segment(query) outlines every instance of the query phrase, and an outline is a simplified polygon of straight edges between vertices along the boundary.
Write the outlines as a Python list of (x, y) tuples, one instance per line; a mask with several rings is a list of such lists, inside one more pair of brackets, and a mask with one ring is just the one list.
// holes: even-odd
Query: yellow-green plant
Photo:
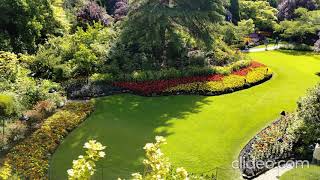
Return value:
[(0, 178), (4, 180), (5, 180), (9, 179), (12, 175), (12, 171), (11, 167), (8, 163), (4, 163), (4, 164), (0, 169)]
[(69, 180), (80, 180), (78, 179), (85, 180), (89, 180), (92, 175), (94, 175), (95, 171), (96, 171), (96, 167), (95, 163), (100, 160), (100, 159), (105, 157), (105, 152), (102, 151), (107, 147), (104, 146), (100, 143), (95, 140), (89, 140), (91, 141), (84, 143), (84, 147), (86, 150), (86, 155), (80, 155), (78, 159), (73, 161), (73, 165), (72, 168), (67, 171)]
[(162, 152), (160, 148), (162, 144), (163, 145), (166, 144), (166, 140), (164, 137), (158, 136), (155, 138), (156, 142), (154, 143), (147, 143), (144, 148), (146, 154), (146, 158), (143, 162), (146, 168), (144, 175), (140, 173), (136, 173), (132, 174), (132, 179), (135, 180), (156, 180), (169, 179), (184, 180), (188, 179), (188, 173), (185, 169), (181, 167), (174, 170), (171, 164), (168, 159)]

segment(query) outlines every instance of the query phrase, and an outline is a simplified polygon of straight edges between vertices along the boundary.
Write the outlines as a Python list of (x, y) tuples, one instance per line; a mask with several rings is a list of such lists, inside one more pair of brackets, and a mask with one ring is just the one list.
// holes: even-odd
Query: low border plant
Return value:
[(13, 173), (18, 173), (20, 177), (31, 179), (46, 179), (49, 166), (49, 159), (64, 138), (75, 128), (82, 122), (84, 121), (89, 114), (93, 111), (94, 107), (93, 101), (83, 103), (81, 102), (73, 102), (69, 103), (63, 108), (53, 115), (47, 119), (39, 129), (35, 131), (32, 135), (27, 138), (10, 150), (5, 159), (4, 163), (8, 165)]

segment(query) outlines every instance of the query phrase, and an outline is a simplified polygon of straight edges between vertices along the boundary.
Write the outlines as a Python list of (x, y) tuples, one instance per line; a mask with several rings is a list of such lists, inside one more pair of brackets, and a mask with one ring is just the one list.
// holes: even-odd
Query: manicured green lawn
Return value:
[(104, 167), (98, 171), (98, 176), (105, 179), (128, 178), (132, 172), (142, 171), (141, 163), (144, 153), (142, 147), (148, 142), (152, 142), (155, 135), (162, 135), (167, 138), (168, 144), (163, 149), (175, 166), (184, 166), (188, 171), (197, 173), (209, 171), (217, 167), (222, 168), (218, 173), (219, 179), (235, 179), (237, 171), (231, 170), (231, 164), (237, 157), (242, 148), (258, 131), (277, 118), (281, 111), (294, 111), (298, 97), (305, 95), (307, 89), (314, 86), (320, 79), (315, 73), (320, 71), (320, 57), (296, 52), (274, 52), (251, 53), (252, 58), (268, 65), (275, 73), (271, 80), (261, 85), (231, 94), (213, 97), (194, 96), (148, 97), (143, 97), (126, 94), (97, 99), (97, 108), (87, 121), (69, 135), (53, 156), (50, 173), (53, 179), (60, 180), (66, 178), (66, 170), (71, 167), (72, 160), (83, 153), (82, 144), (89, 139), (97, 139), (107, 146), (107, 158), (99, 164)]
[(319, 180), (320, 178), (320, 166), (311, 166), (309, 167), (303, 167), (305, 168), (300, 167), (292, 170), (288, 172), (281, 176), (280, 180)]

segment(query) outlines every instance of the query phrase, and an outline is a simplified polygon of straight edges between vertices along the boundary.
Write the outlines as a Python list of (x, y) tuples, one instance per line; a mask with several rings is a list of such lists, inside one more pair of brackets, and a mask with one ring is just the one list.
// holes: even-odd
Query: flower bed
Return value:
[(113, 83), (113, 85), (120, 88), (129, 90), (134, 93), (142, 95), (152, 95), (156, 94), (158, 95), (175, 94), (179, 94), (183, 93), (188, 94), (195, 94), (210, 95), (221, 94), (230, 92), (252, 86), (269, 78), (272, 76), (272, 71), (264, 65), (260, 63), (253, 61), (248, 67), (238, 70), (233, 71), (230, 75), (222, 75), (220, 74), (204, 76), (187, 77), (165, 80), (161, 80), (138, 82), (119, 82)]
[(93, 103), (89, 102), (85, 103), (77, 102), (79, 103), (69, 103), (61, 110), (56, 113), (45, 121), (42, 126), (29, 137), (20, 143), (15, 146), (6, 156), (5, 163), (9, 165), (13, 172), (19, 173), (19, 175), (28, 179), (46, 179), (48, 169), (49, 165), (49, 160), (50, 156), (56, 149), (65, 136), (71, 131), (79, 125), (93, 110)]
[(294, 114), (290, 114), (282, 117), (264, 129), (253, 138), (245, 147), (241, 152), (239, 158), (240, 164), (240, 168), (245, 178), (251, 179), (267, 171), (269, 169), (264, 166), (259, 168), (258, 163), (265, 162), (265, 163), (272, 162), (276, 163), (282, 160), (286, 160), (289, 158), (293, 157), (293, 147), (298, 138), (295, 132), (302, 124), (302, 121), (298, 120)]

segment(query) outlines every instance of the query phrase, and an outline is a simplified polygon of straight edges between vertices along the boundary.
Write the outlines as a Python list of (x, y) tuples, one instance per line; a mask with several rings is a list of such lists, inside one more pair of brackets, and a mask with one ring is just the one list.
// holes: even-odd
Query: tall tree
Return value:
[(235, 25), (236, 24), (240, 21), (240, 13), (239, 0), (231, 0), (230, 5), (231, 3), (230, 9), (231, 15), (232, 13), (232, 21)]
[[(124, 48), (123, 52), (119, 54), (128, 54), (128, 61), (131, 61), (134, 65), (133, 69), (139, 68), (145, 61), (155, 69), (168, 64), (168, 58), (177, 59), (182, 55), (181, 51), (186, 47), (180, 43), (183, 39), (177, 31), (179, 29), (183, 29), (187, 34), (209, 46), (213, 44), (213, 40), (209, 32), (208, 25), (223, 20), (224, 8), (223, 1), (219, 0), (159, 0), (136, 0), (131, 3), (131, 8), (127, 20), (124, 25), (124, 29), (121, 35), (119, 44)], [(119, 61), (123, 61), (124, 58), (118, 57)], [(119, 63), (127, 66), (130, 63)], [(140, 61), (132, 62), (136, 59)]]

